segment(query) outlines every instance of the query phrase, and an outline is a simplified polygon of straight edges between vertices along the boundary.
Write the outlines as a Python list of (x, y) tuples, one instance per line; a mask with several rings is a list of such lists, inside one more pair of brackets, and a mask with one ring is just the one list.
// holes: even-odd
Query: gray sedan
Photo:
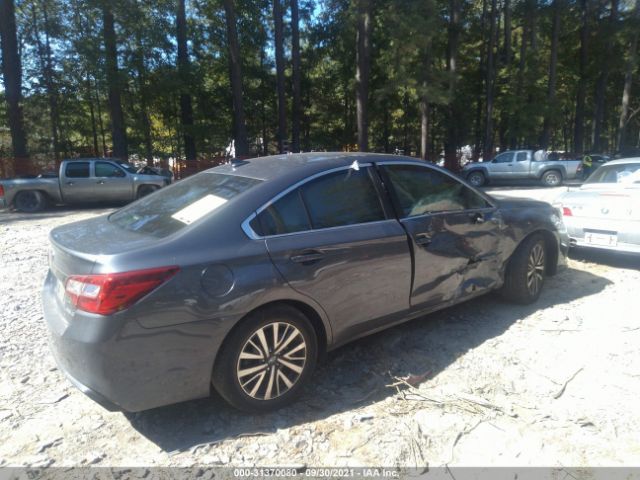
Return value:
[(485, 195), (444, 170), (408, 157), (364, 154), (321, 153), (265, 157), (217, 167), (171, 185), (109, 215), (58, 227), (51, 232), (50, 270), (44, 285), (43, 302), (54, 355), (60, 368), (79, 389), (109, 409), (136, 411), (207, 396), (213, 386), (232, 406), (249, 411), (267, 411), (290, 403), (310, 380), (318, 358), (325, 352), (362, 336), (495, 290), (514, 302), (531, 303), (539, 297), (546, 276), (566, 264), (568, 239), (557, 210), (545, 203), (525, 200), (501, 200)]
[(613, 250), (629, 253), (640, 253), (640, 158), (609, 161), (594, 172), (579, 189), (567, 192), (558, 198), (558, 206), (562, 208), (564, 221), (570, 237), (571, 245), (581, 247)]

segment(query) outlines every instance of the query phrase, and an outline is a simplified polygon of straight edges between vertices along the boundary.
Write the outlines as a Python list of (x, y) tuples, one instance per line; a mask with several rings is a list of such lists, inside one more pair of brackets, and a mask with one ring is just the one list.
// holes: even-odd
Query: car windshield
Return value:
[(233, 198), (263, 181), (261, 180), (239, 176), (207, 172), (204, 172), (164, 188), (155, 193), (129, 205), (115, 212), (109, 216), (109, 221), (124, 229), (136, 232), (148, 234), (160, 238), (167, 236), (206, 216)]
[(606, 165), (602, 166), (589, 177), (585, 183), (591, 184), (604, 183), (614, 183), (627, 184), (640, 183), (640, 163), (628, 163), (630, 164)]

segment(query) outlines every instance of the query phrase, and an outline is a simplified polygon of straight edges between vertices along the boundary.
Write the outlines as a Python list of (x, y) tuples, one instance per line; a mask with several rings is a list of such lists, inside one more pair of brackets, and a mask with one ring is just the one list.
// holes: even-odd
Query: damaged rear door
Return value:
[(493, 288), (499, 280), (499, 232), (501, 223), (500, 212), (482, 196), (450, 175), (421, 163), (380, 162), (380, 169), (392, 195), (398, 216), (410, 239), (414, 263), (414, 272), (411, 295), (411, 308), (427, 308)]

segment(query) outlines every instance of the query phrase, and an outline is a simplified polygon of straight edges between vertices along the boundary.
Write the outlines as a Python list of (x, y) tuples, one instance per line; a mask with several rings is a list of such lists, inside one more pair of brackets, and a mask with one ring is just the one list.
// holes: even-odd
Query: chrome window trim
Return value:
[[(258, 235), (250, 226), (250, 222), (267, 208), (292, 191), (315, 179), (329, 174), (352, 169), (352, 165), (338, 167), (322, 171), (305, 178), (288, 187), (275, 196), (260, 207), (255, 211), (241, 223), (241, 227), (244, 232), (250, 239), (255, 240), (298, 234), (346, 227), (390, 221), (390, 219), (386, 219), (377, 221), (346, 225), (313, 229), (274, 235), (262, 236)], [(364, 168), (369, 167), (373, 167), (373, 162), (368, 161), (364, 163), (358, 162), (358, 166)]]
[(383, 161), (381, 162), (376, 162), (377, 165), (413, 165), (444, 174), (465, 187), (471, 189), (471, 190), (489, 203), (490, 207), (476, 208), (472, 209), (452, 210), (432, 212), (413, 216), (406, 216), (398, 219), (401, 220), (417, 218), (432, 215), (453, 213), (457, 213), (483, 211), (493, 210), (497, 209), (497, 205), (492, 200), (489, 196), (469, 185), (448, 171), (443, 169), (441, 169), (422, 161)]

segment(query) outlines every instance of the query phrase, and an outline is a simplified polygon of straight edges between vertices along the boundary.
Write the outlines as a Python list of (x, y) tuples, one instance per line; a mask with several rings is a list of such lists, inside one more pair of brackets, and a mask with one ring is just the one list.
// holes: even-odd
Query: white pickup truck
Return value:
[(93, 158), (89, 159), (65, 160), (61, 163), (58, 177), (43, 177), (23, 179), (0, 180), (0, 208), (12, 208), (25, 212), (35, 212), (45, 209), (48, 205), (63, 204), (85, 204), (101, 202), (128, 202), (144, 196), (168, 184), (170, 180), (161, 175), (139, 174), (133, 166), (125, 162), (106, 158)]
[(480, 186), (492, 181), (508, 182), (518, 180), (540, 180), (544, 186), (559, 186), (566, 180), (571, 180), (577, 177), (581, 160), (550, 160), (545, 152), (529, 150), (518, 150), (514, 151), (506, 151), (496, 156), (493, 160), (486, 162), (471, 162), (466, 164), (461, 172), (462, 176), (474, 186)]

